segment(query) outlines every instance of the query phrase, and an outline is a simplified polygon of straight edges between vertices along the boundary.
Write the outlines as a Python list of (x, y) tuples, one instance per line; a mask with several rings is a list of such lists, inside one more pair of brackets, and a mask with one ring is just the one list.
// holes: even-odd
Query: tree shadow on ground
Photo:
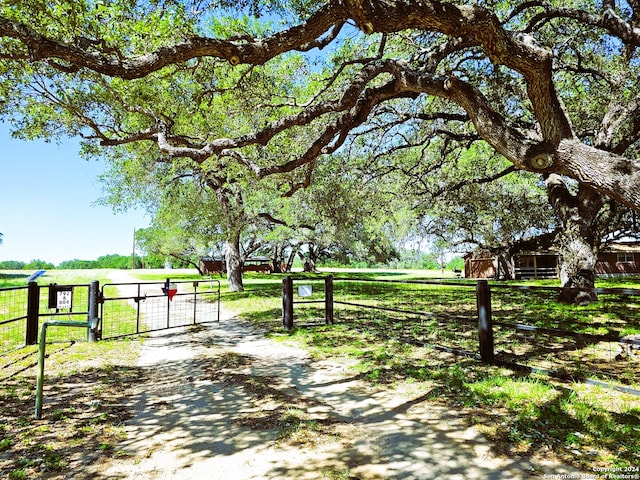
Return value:
[(399, 395), (389, 389), (372, 386), (331, 360), (317, 361), (298, 349), (274, 344), (237, 323), (211, 326), (215, 333), (197, 332), (197, 344), (201, 351), (196, 358), (182, 358), (173, 343), (183, 345), (185, 338), (167, 337), (157, 345), (158, 358), (145, 367), (145, 385), (132, 400), (132, 407), (137, 413), (128, 428), (128, 438), (117, 447), (127, 455), (93, 469), (94, 478), (129, 478), (133, 475), (161, 475), (179, 471), (183, 478), (210, 478), (213, 471), (220, 478), (239, 479), (288, 478), (305, 479), (330, 478), (361, 478), (418, 479), (466, 474), (470, 477), (503, 479), (524, 478), (524, 467), (516, 460), (501, 458), (499, 462), (489, 459), (491, 446), (453, 411), (429, 401), (430, 393)]
[(132, 415), (123, 403), (123, 399), (131, 387), (139, 380), (141, 373), (138, 367), (109, 366), (100, 368), (90, 368), (77, 372), (45, 377), (43, 411), (41, 420), (34, 420), (35, 404), (35, 376), (17, 373), (3, 380), (0, 390), (0, 409), (3, 413), (0, 429), (3, 439), (0, 450), (0, 478), (48, 478), (53, 475), (71, 475), (75, 478), (92, 478), (83, 471), (87, 464), (97, 461), (102, 455), (115, 453), (116, 446), (122, 439), (121, 424)]
[[(580, 393), (555, 381), (522, 371), (502, 373), (489, 366), (479, 369), (454, 366), (448, 369), (440, 369), (438, 385), (432, 391), (432, 400), (458, 409), (473, 423), (482, 425), (481, 429), (499, 451), (511, 457), (519, 456), (527, 458), (546, 450), (563, 461), (590, 470), (595, 466), (610, 467), (612, 461), (635, 465), (640, 457), (640, 401), (631, 395), (625, 400), (612, 398), (614, 393), (597, 398), (587, 393)], [(607, 398), (611, 403), (604, 402), (602, 398)]]

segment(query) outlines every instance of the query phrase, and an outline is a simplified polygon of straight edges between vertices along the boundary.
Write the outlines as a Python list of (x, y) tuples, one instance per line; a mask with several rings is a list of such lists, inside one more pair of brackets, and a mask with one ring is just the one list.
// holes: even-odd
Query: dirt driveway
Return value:
[(435, 405), (427, 399), (428, 392), (414, 385), (378, 388), (360, 380), (346, 359), (312, 360), (306, 351), (265, 338), (250, 325), (227, 312), (222, 312), (221, 321), (188, 329), (159, 332), (145, 342), (139, 360), (145, 379), (132, 394), (130, 406), (136, 413), (126, 426), (127, 440), (116, 448), (113, 455), (93, 466), (95, 478), (124, 479), (221, 479), (225, 480), (274, 479), (506, 479), (543, 478), (545, 474), (578, 473), (565, 466), (537, 461), (520, 461), (493, 455), (490, 444), (476, 430), (465, 425), (457, 412)]

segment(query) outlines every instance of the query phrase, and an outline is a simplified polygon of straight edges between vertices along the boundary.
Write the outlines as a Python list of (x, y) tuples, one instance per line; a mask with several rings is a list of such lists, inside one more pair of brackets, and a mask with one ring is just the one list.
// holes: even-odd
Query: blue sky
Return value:
[(56, 265), (65, 260), (75, 259), (92, 260), (107, 254), (131, 255), (134, 229), (147, 227), (150, 221), (141, 210), (115, 214), (107, 207), (93, 205), (102, 193), (97, 178), (104, 168), (100, 163), (83, 160), (78, 155), (78, 143), (70, 140), (60, 144), (37, 141), (28, 142), (12, 139), (7, 124), (0, 123), (0, 231), (3, 235), (3, 241), (0, 245), (0, 261), (9, 260), (29, 261), (33, 259), (41, 259)]

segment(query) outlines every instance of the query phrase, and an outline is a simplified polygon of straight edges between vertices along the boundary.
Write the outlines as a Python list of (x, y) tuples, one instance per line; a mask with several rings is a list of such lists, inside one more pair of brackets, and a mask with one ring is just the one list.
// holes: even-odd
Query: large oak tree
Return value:
[[(326, 2), (252, 2), (181, 1), (39, 2), (15, 0), (0, 7), (0, 110), (24, 136), (81, 135), (94, 145), (109, 146), (139, 143), (155, 146), (162, 159), (190, 160), (210, 171), (245, 169), (257, 178), (285, 174), (282, 195), (289, 195), (308, 184), (317, 163), (333, 153), (372, 145), (363, 138), (375, 138), (377, 150), (392, 152), (425, 122), (469, 141), (483, 140), (518, 169), (538, 173), (549, 179), (549, 192), (559, 215), (568, 212), (566, 230), (591, 222), (588, 217), (607, 198), (640, 212), (640, 174), (636, 148), (640, 132), (640, 98), (638, 94), (638, 54), (640, 31), (636, 26), (640, 6), (635, 3), (572, 1), (449, 2), (412, 0), (346, 0)], [(181, 93), (200, 74), (198, 91), (192, 91), (194, 128), (177, 119), (182, 113), (154, 105), (178, 86)], [(267, 15), (271, 26), (254, 29), (249, 22), (228, 23), (223, 29), (215, 20), (218, 15), (242, 12)], [(251, 120), (229, 129), (228, 117), (246, 116), (251, 111)], [(565, 177), (580, 185), (575, 193), (561, 187)], [(202, 101), (215, 106), (204, 120)], [(148, 91), (147, 84), (156, 85), (155, 93)]]

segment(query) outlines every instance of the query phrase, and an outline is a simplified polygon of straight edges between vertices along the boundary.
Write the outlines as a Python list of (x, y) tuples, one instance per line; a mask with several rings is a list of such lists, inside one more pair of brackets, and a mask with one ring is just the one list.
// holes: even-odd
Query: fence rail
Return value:
[[(101, 317), (101, 336), (105, 339), (138, 334), (151, 331), (220, 320), (220, 284), (219, 280), (193, 281), (168, 281), (162, 282), (145, 282), (104, 284), (102, 288)], [(175, 287), (175, 291), (169, 294), (170, 287)]]
[[(34, 282), (30, 282), (27, 286), (21, 287), (0, 288), (0, 354), (20, 348), (26, 345), (37, 344), (39, 323), (44, 320), (65, 319), (86, 319), (88, 314), (88, 294), (90, 285), (86, 284), (51, 285), (41, 286)], [(77, 331), (69, 334), (55, 332), (51, 336), (51, 341), (74, 341), (86, 339), (87, 333)], [(59, 309), (56, 295), (59, 290), (63, 290), (68, 293), (69, 304), (64, 304), (67, 308)]]
[[(93, 340), (102, 328), (102, 338), (111, 338), (142, 333), (154, 330), (210, 321), (220, 321), (220, 282), (216, 280), (194, 281), (104, 284), (101, 291), (97, 280), (87, 284), (51, 285), (40, 285), (31, 281), (28, 286), (0, 288), (0, 355), (38, 342), (39, 329), (43, 322), (66, 321), (97, 322), (97, 327), (89, 329), (53, 329), (48, 336), (51, 341), (70, 341)], [(169, 283), (176, 290), (168, 292)]]
[[(503, 364), (562, 377), (637, 385), (640, 372), (640, 362), (620, 357), (627, 346), (640, 347), (640, 338), (628, 338), (627, 333), (640, 333), (640, 289), (594, 289), (601, 301), (585, 306), (566, 305), (559, 301), (561, 289), (550, 287), (518, 286), (503, 284), (489, 284), (485, 279), (476, 283), (443, 281), (397, 280), (378, 280), (328, 277), (313, 301), (296, 296), (293, 283), (283, 290), (283, 325), (288, 328), (301, 324), (340, 323), (375, 333), (380, 337), (475, 357), (486, 362)], [(331, 288), (332, 302), (322, 297), (323, 291)], [(330, 304), (331, 316), (322, 309), (322, 303)]]
[(516, 267), (515, 270), (515, 278), (519, 279), (540, 278), (558, 278), (558, 268), (554, 267)]
[(12, 287), (0, 289), (0, 353), (17, 349), (24, 345), (26, 341), (25, 336), (27, 321), (27, 310), (28, 286), (22, 287)]

